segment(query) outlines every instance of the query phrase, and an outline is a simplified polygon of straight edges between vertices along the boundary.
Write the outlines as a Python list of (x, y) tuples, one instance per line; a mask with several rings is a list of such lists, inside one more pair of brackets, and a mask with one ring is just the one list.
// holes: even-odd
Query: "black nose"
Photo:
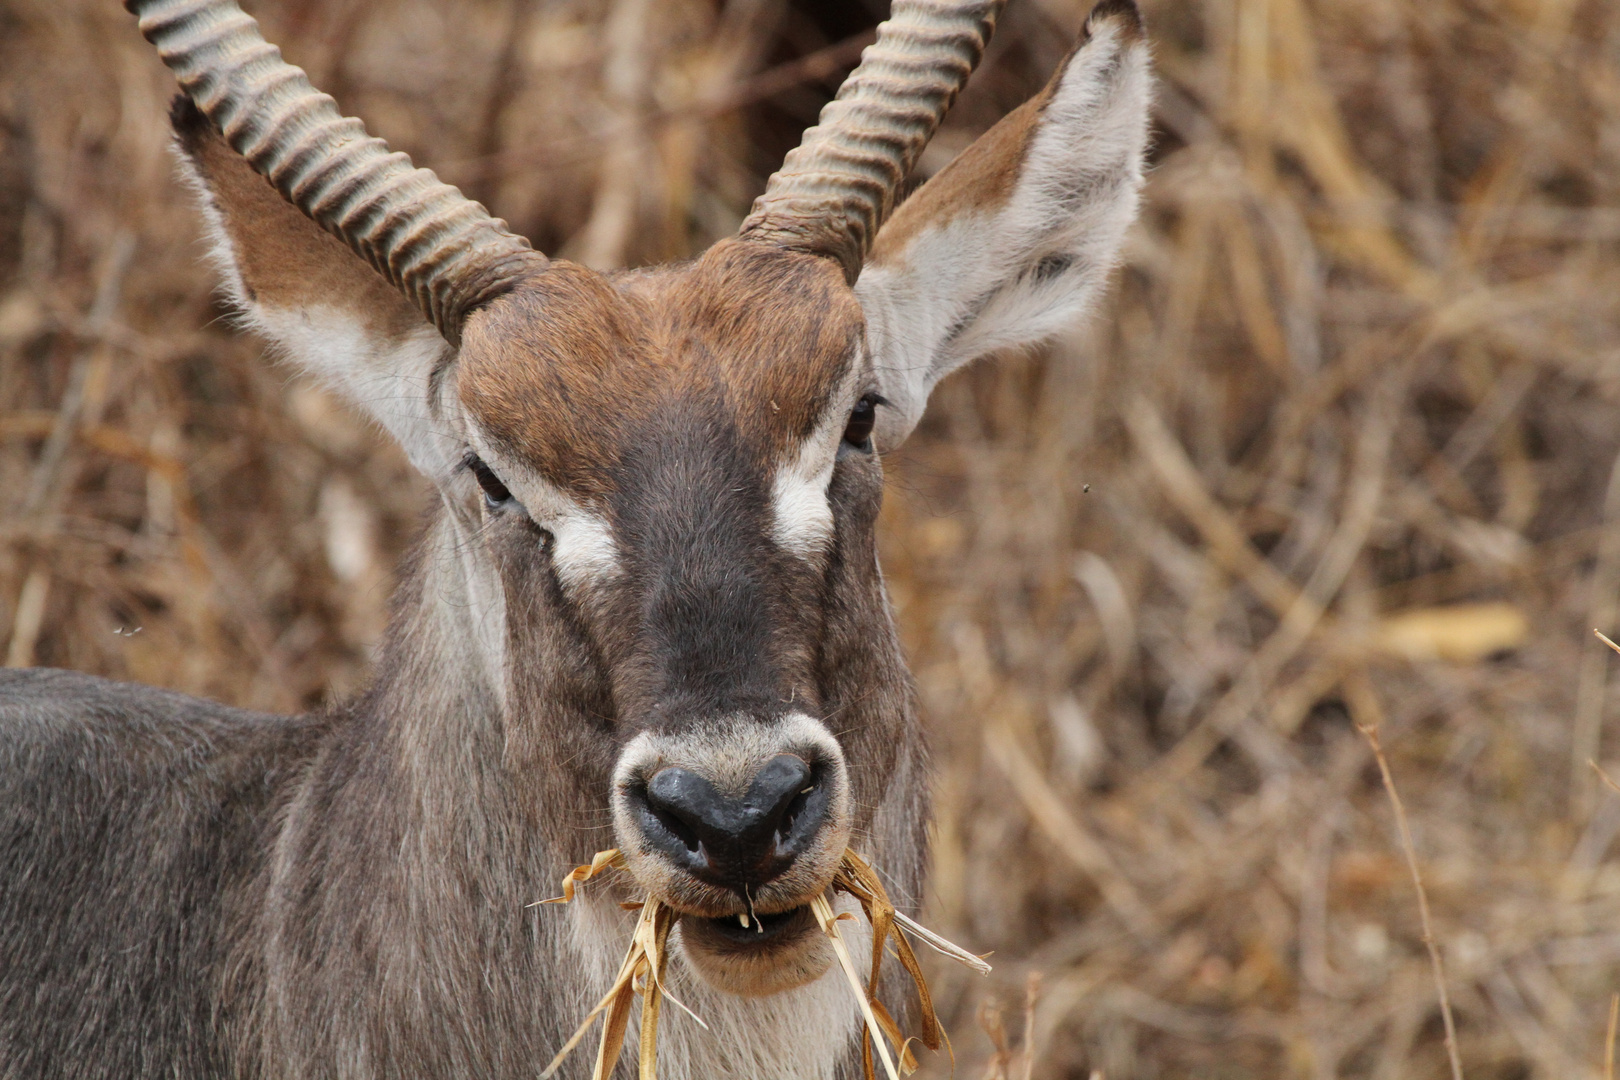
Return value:
[(817, 769), (798, 756), (785, 754), (770, 759), (754, 778), (742, 797), (725, 794), (696, 772), (672, 766), (659, 770), (642, 789), (630, 791), (631, 804), (646, 840), (680, 867), (711, 883), (742, 892), (780, 876), (811, 843), (827, 819), (829, 796)]

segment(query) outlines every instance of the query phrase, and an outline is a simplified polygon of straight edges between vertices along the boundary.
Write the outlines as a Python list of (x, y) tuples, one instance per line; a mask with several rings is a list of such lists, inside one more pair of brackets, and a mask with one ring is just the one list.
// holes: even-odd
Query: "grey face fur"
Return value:
[[(507, 403), (517, 385), (525, 402), (564, 396), (576, 412), (602, 417), (613, 410), (588, 379), (557, 382), (593, 348), (587, 335), (557, 348), (558, 359), (525, 366), (502, 320), (529, 317), (561, 296), (578, 313), (592, 295), (554, 281), (545, 295), (521, 295), (467, 335), (459, 380), (486, 493), (476, 545), (491, 555), (505, 609), (505, 696), (510, 725), (550, 763), (533, 762), (554, 776), (546, 803), (611, 808), (614, 836), (578, 840), (575, 858), (614, 844), (625, 851), (635, 884), (685, 914), (681, 950), (717, 990), (753, 995), (786, 990), (820, 976), (831, 960), (806, 912), (784, 920), (827, 887), (852, 836), (871, 836), (885, 778), (920, 744), (877, 569), (873, 531), (881, 495), (881, 468), (867, 436), (841, 440), (871, 381), (860, 350), (858, 313), (842, 328), (821, 308), (806, 322), (796, 307), (752, 304), (747, 332), (778, 354), (777, 336), (829, 343), (813, 364), (801, 356), (776, 379), (768, 367), (740, 394), (703, 365), (724, 342), (749, 296), (710, 302), (704, 315), (683, 302), (658, 317), (652, 304), (593, 314), (588, 325), (630, 324), (612, 349), (615, 379), (606, 390), (656, 404), (581, 431), (534, 423)], [(658, 795), (662, 782), (683, 776), (726, 816), (747, 806), (775, 762), (802, 769), (802, 790), (783, 790), (773, 818), (744, 847), (741, 833), (716, 834)], [(741, 247), (710, 253), (685, 275), (725, 277), (743, 267), (761, 284), (806, 269)], [(779, 476), (815, 451), (826, 457), (820, 484), (785, 501)], [(825, 540), (810, 550), (782, 543), (782, 521), (795, 512), (826, 520)], [(620, 288), (632, 302), (677, 290), (659, 273), (635, 275)], [(587, 514), (594, 549), (563, 552), (562, 532)], [(593, 444), (578, 473), (569, 465), (586, 439)], [(674, 342), (640, 355), (637, 340)]]

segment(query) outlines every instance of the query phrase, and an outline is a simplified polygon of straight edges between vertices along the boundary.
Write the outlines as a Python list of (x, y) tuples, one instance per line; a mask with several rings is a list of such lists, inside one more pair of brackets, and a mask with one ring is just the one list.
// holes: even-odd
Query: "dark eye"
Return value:
[(887, 403), (879, 395), (870, 393), (859, 399), (852, 412), (842, 439), (845, 443), (858, 449), (869, 449), (870, 438), (876, 421), (876, 406)]
[(512, 501), (511, 493), (490, 468), (478, 456), (469, 453), (466, 459), (467, 466), (474, 476), (483, 491), (487, 505), (492, 509), (498, 509)]

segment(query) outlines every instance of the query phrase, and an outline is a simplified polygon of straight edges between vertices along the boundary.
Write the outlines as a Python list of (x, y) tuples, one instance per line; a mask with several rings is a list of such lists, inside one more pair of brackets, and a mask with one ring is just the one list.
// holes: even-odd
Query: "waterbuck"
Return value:
[[(127, 0), (185, 92), (172, 112), (181, 167), (202, 208), (226, 288), (247, 327), (379, 421), (438, 490), (430, 522), (402, 574), (372, 689), (348, 706), (282, 718), (59, 671), (7, 672), (0, 680), (0, 1077), (534, 1077), (613, 976), (633, 920), (619, 903), (649, 893), (680, 912), (670, 986), (712, 1029), (669, 1011), (658, 1051), (663, 1076), (695, 1079), (858, 1076), (859, 1014), (808, 911), (850, 845), (878, 868), (905, 907), (920, 895), (929, 816), (926, 750), (878, 566), (874, 530), (883, 486), (879, 455), (907, 438), (941, 377), (980, 355), (1036, 343), (1071, 325), (1102, 288), (1139, 198), (1151, 79), (1143, 31), (1131, 0), (1103, 0), (1052, 81), (894, 210), (897, 190), (983, 51), (1001, 4), (992, 0), (899, 0), (856, 70), (770, 183), (737, 234), (687, 263), (607, 275), (542, 256), (482, 208), (373, 139), (281, 58), (231, 0)], [(565, 908), (531, 909), (570, 866), (614, 845), (629, 868)]]

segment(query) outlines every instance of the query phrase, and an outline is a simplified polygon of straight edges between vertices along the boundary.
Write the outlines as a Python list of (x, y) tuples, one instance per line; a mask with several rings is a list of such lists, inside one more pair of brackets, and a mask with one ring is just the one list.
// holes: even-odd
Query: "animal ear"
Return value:
[(1079, 41), (1043, 91), (1002, 120), (918, 190), (882, 228), (855, 287), (868, 323), (868, 340), (881, 390), (892, 406), (879, 410), (878, 446), (895, 447), (915, 428), (935, 384), (954, 369), (995, 350), (1036, 345), (1073, 324), (1099, 294), (1137, 209), (1147, 138), (1152, 84), (1148, 50), (1137, 10), (1130, 0), (1102, 0), (1089, 16)]
[[(228, 144), (188, 96), (181, 94), (170, 110), (182, 176), (198, 197), (212, 243), (212, 255), (242, 322), (268, 339), (281, 354), (372, 416), (401, 444), (416, 467), (433, 479), (450, 476), (458, 460), (459, 442), (451, 436), (439, 401), (437, 371), (454, 356), (450, 344), (396, 288), (339, 241), (290, 204)], [(453, 408), (453, 394), (443, 404)]]

